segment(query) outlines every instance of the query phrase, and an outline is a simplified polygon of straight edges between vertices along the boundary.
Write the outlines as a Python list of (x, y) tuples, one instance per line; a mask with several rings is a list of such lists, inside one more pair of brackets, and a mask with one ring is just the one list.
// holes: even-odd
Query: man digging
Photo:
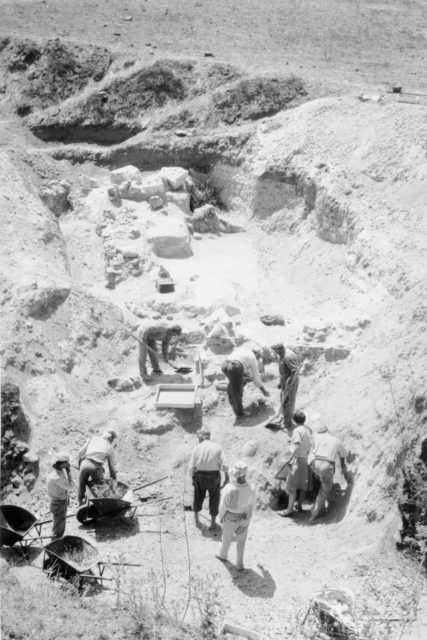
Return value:
[(147, 370), (147, 357), (149, 357), (152, 367), (154, 376), (158, 376), (162, 374), (158, 358), (157, 341), (161, 342), (161, 349), (164, 362), (168, 363), (169, 353), (169, 347), (176, 344), (182, 333), (182, 328), (178, 325), (169, 326), (164, 323), (153, 325), (146, 327), (142, 326), (137, 330), (136, 337), (139, 342), (139, 369), (141, 378), (145, 381), (151, 380)]
[(243, 346), (234, 350), (227, 358), (222, 366), (222, 371), (229, 381), (227, 391), (230, 404), (237, 418), (241, 418), (251, 414), (244, 413), (243, 404), (243, 397), (244, 387), (247, 382), (251, 381), (259, 388), (263, 395), (267, 397), (270, 395), (263, 385), (260, 376), (258, 360), (262, 357), (260, 349), (252, 349)]

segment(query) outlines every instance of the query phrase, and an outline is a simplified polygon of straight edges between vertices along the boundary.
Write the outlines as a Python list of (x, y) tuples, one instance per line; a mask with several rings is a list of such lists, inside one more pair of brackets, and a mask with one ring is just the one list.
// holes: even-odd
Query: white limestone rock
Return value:
[(182, 187), (189, 175), (187, 170), (180, 167), (163, 167), (159, 173), (159, 175), (163, 180), (166, 184), (169, 187), (173, 190), (176, 190)]
[(184, 189), (176, 191), (167, 191), (166, 194), (167, 201), (174, 204), (180, 208), (186, 215), (191, 215), (190, 206), (190, 196), (188, 192)]
[(147, 236), (147, 240), (152, 246), (153, 251), (158, 257), (169, 258), (186, 258), (193, 255), (191, 247), (191, 237), (188, 229), (185, 223), (175, 218), (168, 217), (159, 221), (149, 232)]
[(137, 182), (141, 182), (141, 176), (140, 172), (138, 168), (132, 165), (129, 165), (115, 170), (110, 172), (110, 178), (113, 184), (120, 185), (124, 183), (133, 181)]

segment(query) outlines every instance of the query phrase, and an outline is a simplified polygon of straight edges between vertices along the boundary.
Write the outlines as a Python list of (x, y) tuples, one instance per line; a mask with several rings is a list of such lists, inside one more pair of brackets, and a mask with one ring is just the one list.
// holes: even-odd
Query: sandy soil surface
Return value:
[[(400, 525), (397, 506), (402, 458), (417, 447), (425, 430), (425, 412), (416, 411), (414, 400), (425, 395), (425, 327), (427, 166), (424, 144), (426, 125), (423, 105), (362, 103), (351, 94), (314, 100), (254, 125), (237, 168), (222, 161), (212, 168), (211, 176), (229, 209), (220, 215), (243, 230), (232, 234), (196, 234), (191, 241), (193, 256), (183, 259), (159, 259), (148, 249), (144, 236), (163, 214), (152, 211), (146, 202), (126, 201), (114, 208), (106, 192), (111, 183), (109, 168), (53, 161), (47, 147), (27, 133), (21, 121), (4, 110), (0, 153), (1, 193), (4, 222), (3, 376), (20, 386), (22, 403), (32, 425), (30, 447), (40, 455), (40, 475), (31, 492), (19, 487), (7, 499), (45, 514), (48, 509), (43, 479), (49, 467), (48, 448), (65, 446), (75, 455), (87, 436), (108, 425), (118, 429), (117, 453), (119, 477), (133, 486), (167, 474), (168, 479), (153, 489), (153, 496), (169, 500), (139, 509), (152, 515), (128, 522), (106, 520), (89, 529), (70, 519), (67, 532), (93, 540), (102, 556), (141, 562), (144, 569), (128, 569), (125, 575), (152, 599), (153, 581), (166, 586), (165, 606), (183, 612), (190, 583), (194, 593), (189, 617), (196, 616), (194, 594), (198, 587), (215, 596), (225, 618), (270, 638), (297, 637), (311, 597), (326, 584), (350, 588), (355, 593), (358, 614), (373, 638), (400, 638), (402, 620), (412, 616), (424, 586), (416, 564), (395, 552), (394, 541)], [(145, 62), (162, 55), (201, 56), (206, 52), (251, 70), (292, 71), (338, 95), (397, 82), (420, 90), (424, 88), (426, 13), (424, 3), (297, 2), (246, 3), (244, 12), (234, 3), (144, 1), (64, 3), (57, 0), (9, 3), (1, 0), (1, 33), (40, 38), (49, 36), (107, 45)], [(316, 413), (346, 442), (355, 479), (352, 492), (338, 473), (336, 479), (341, 488), (334, 511), (313, 526), (307, 526), (308, 510), (291, 520), (278, 517), (274, 474), (289, 445), (289, 435), (263, 428), (278, 402), (277, 364), (267, 364), (264, 378), (271, 395), (264, 406), (255, 388), (246, 389), (246, 403), (258, 408), (244, 423), (236, 423), (224, 393), (215, 389), (221, 358), (195, 339), (178, 360), (189, 364), (200, 350), (207, 374), (201, 418), (188, 411), (155, 411), (155, 384), (120, 393), (108, 388), (110, 378), (128, 379), (137, 375), (137, 349), (129, 333), (141, 323), (164, 318), (199, 336), (211, 310), (225, 304), (236, 306), (235, 333), (265, 346), (281, 340), (302, 351), (306, 363), (297, 402), (314, 425)], [(200, 424), (208, 425), (234, 463), (249, 440), (256, 444), (256, 455), (246, 458), (258, 488), (258, 508), (250, 526), (244, 574), (216, 560), (221, 532), (208, 530), (206, 504), (200, 529), (194, 525), (191, 510), (191, 486), (186, 467)], [(144, 257), (143, 275), (127, 277), (113, 289), (105, 288), (106, 243), (99, 231), (106, 210), (116, 213), (108, 231), (110, 242), (123, 242)], [(36, 194), (40, 184), (52, 178), (69, 180), (73, 209), (57, 219)], [(158, 264), (167, 267), (176, 282), (176, 292), (162, 295), (154, 289)], [(258, 318), (269, 311), (284, 315), (285, 327), (265, 327)], [(44, 291), (57, 305), (46, 314), (30, 312)], [(36, 573), (22, 565), (13, 570), (24, 581)], [(98, 184), (89, 190), (82, 189), (82, 176), (95, 177)], [(382, 616), (398, 618), (394, 626), (371, 621)], [(183, 219), (183, 213), (169, 202), (167, 215)], [(162, 382), (183, 380), (165, 368)], [(60, 302), (51, 292), (63, 292)]]

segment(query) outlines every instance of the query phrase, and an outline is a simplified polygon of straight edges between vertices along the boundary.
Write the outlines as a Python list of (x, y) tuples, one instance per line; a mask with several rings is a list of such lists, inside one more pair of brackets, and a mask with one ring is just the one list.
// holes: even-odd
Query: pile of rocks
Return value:
[(30, 451), (29, 445), (19, 438), (28, 437), (30, 429), (28, 421), (21, 407), (19, 386), (8, 382), (2, 385), (1, 398), (2, 422), (1, 457), (1, 489), (7, 491), (13, 487), (19, 493), (33, 487), (38, 474), (38, 456)]
[(134, 225), (136, 214), (130, 210), (123, 208), (119, 214), (112, 210), (103, 210), (101, 221), (96, 225), (96, 234), (102, 238), (104, 245), (104, 253), (106, 284), (106, 288), (114, 288), (119, 283), (131, 276), (137, 277), (142, 274), (145, 261), (145, 244), (143, 240), (137, 244), (131, 241), (140, 238), (141, 231)]

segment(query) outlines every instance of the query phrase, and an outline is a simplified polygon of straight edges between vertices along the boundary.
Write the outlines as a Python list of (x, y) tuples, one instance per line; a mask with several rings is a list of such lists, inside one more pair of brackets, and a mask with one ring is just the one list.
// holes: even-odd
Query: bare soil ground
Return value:
[[(132, 486), (166, 474), (170, 476), (154, 493), (171, 500), (141, 509), (154, 514), (129, 523), (107, 521), (89, 529), (70, 519), (67, 531), (94, 542), (102, 556), (141, 562), (144, 569), (127, 569), (125, 582), (153, 601), (154, 584), (166, 584), (166, 607), (182, 615), (190, 584), (194, 592), (188, 619), (197, 619), (196, 588), (215, 600), (217, 614), (271, 638), (301, 638), (300, 622), (313, 595), (326, 584), (351, 588), (364, 637), (423, 639), (412, 623), (425, 585), (417, 565), (395, 551), (402, 460), (415, 453), (425, 430), (426, 284), (425, 208), (427, 204), (426, 107), (411, 104), (360, 102), (355, 94), (395, 84), (425, 92), (427, 10), (423, 2), (248, 2), (243, 6), (230, 2), (62, 2), (1, 2), (1, 35), (42, 39), (59, 36), (64, 41), (108, 47), (116, 56), (106, 82), (123, 74), (122, 62), (134, 58), (141, 67), (163, 57), (203, 59), (206, 52), (248, 74), (297, 74), (320, 97), (252, 124), (222, 126), (204, 138), (204, 130), (184, 138), (185, 150), (172, 133), (163, 138), (142, 133), (108, 149), (94, 144), (45, 144), (31, 134), (13, 110), (13, 81), (6, 75), (2, 106), (0, 162), (3, 229), (3, 377), (20, 386), (22, 403), (31, 425), (31, 449), (40, 454), (40, 473), (32, 489), (8, 486), (6, 499), (44, 513), (48, 510), (43, 479), (49, 467), (49, 447), (67, 446), (74, 456), (86, 437), (107, 425), (118, 429), (118, 476)], [(299, 350), (306, 362), (297, 403), (312, 420), (317, 413), (348, 446), (355, 481), (352, 493), (337, 473), (341, 489), (334, 511), (314, 526), (307, 526), (307, 512), (290, 521), (277, 517), (274, 474), (288, 446), (288, 435), (263, 428), (278, 401), (276, 364), (266, 365), (265, 381), (272, 397), (244, 423), (236, 424), (224, 393), (215, 391), (221, 357), (202, 349), (208, 375), (201, 419), (188, 412), (154, 411), (154, 384), (118, 394), (106, 385), (110, 378), (137, 376), (136, 346), (129, 334), (140, 322), (160, 318), (182, 324), (185, 334), (199, 332), (211, 309), (226, 303), (240, 308), (236, 333), (266, 346), (281, 339)], [(213, 156), (209, 174), (228, 209), (220, 214), (243, 231), (231, 234), (195, 234), (189, 259), (158, 259), (146, 246), (145, 236), (163, 213), (152, 212), (146, 202), (125, 201), (115, 208), (107, 197), (111, 168), (131, 163), (152, 177), (169, 155), (174, 163), (198, 169)], [(244, 574), (216, 559), (221, 534), (207, 530), (207, 511), (198, 529), (184, 507), (192, 501), (186, 466), (200, 423), (206, 424), (234, 462), (250, 439), (256, 444), (256, 455), (246, 458), (259, 491), (258, 508), (250, 528)], [(114, 289), (105, 288), (105, 264), (108, 243), (124, 244), (142, 258), (143, 275), (125, 277)], [(38, 198), (37, 187), (52, 178), (70, 181), (73, 209), (57, 219)], [(159, 263), (169, 269), (177, 284), (176, 293), (160, 295), (153, 286)], [(258, 318), (271, 310), (284, 315), (286, 327), (264, 327)], [(36, 571), (25, 564), (12, 569), (18, 580), (37, 584)], [(170, 201), (166, 209), (171, 218), (183, 219), (182, 211)], [(196, 339), (184, 355), (188, 361), (201, 349)], [(81, 175), (97, 179), (97, 186), (84, 190)], [(91, 80), (78, 99), (101, 87)], [(249, 388), (245, 401), (260, 402), (256, 390)], [(95, 596), (108, 605), (114, 597), (107, 592)], [(104, 240), (98, 229), (107, 219), (109, 225)], [(178, 381), (178, 376), (166, 372), (161, 381)], [(89, 626), (89, 637), (104, 637)]]

